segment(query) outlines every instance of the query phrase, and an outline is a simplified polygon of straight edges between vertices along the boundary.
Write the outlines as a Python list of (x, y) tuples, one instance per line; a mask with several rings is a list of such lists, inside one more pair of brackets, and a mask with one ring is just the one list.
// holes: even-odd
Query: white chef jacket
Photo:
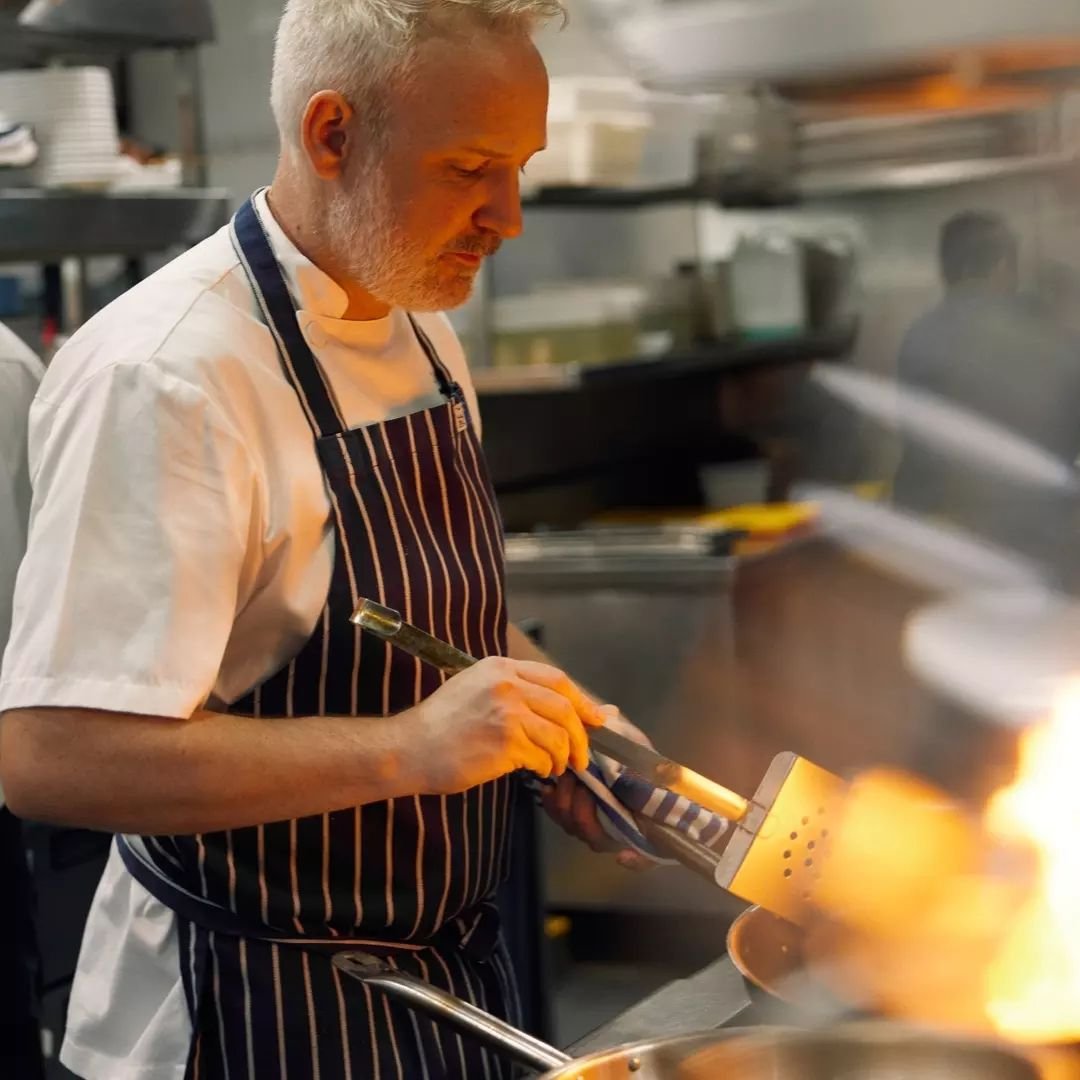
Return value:
[[(30, 406), (43, 372), (42, 364), (33, 353), (11, 330), (0, 324), (0, 655), (6, 645), (11, 623), (12, 599), (17, 572), (25, 549), (27, 521), (30, 509), (30, 487), (28, 466), (27, 431)], [(0, 787), (0, 807), (3, 807), (3, 791)]]
[[(178, 718), (234, 701), (280, 668), (309, 638), (326, 601), (335, 551), (329, 501), (308, 421), (285, 375), (227, 231), (221, 231), (130, 291), (88, 323), (55, 358), (45, 377), (30, 420), (30, 463), (34, 489), (28, 551), (17, 579), (13, 633), (0, 680), (0, 710), (32, 706), (86, 707)], [(90, 912), (73, 992), (61, 1061), (87, 1080), (182, 1080), (192, 1030), (182, 992), (174, 916), (128, 875), (114, 849)], [(297, 306), (299, 326), (326, 374), (349, 425), (355, 428), (435, 406), (443, 401), (429, 362), (401, 310), (373, 321), (344, 321), (347, 295), (290, 243), (260, 192), (255, 202)], [(460, 344), (444, 315), (419, 315), (418, 319), (477, 414), (474, 392)]]

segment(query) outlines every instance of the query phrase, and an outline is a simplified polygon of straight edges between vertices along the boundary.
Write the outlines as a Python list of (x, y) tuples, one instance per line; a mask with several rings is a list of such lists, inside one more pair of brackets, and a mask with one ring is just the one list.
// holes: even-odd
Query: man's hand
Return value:
[(542, 778), (560, 777), (568, 767), (584, 769), (588, 761), (587, 727), (602, 725), (604, 717), (593, 701), (560, 670), (540, 663), (491, 656), (446, 682), (438, 691), (404, 715), (412, 719), (421, 794), (455, 794), (523, 768)]
[[(623, 848), (606, 832), (600, 822), (597, 802), (589, 790), (570, 772), (560, 777), (556, 786), (545, 789), (541, 800), (550, 817), (569, 834), (585, 842), (592, 850), (603, 853), (617, 852), (617, 862), (626, 869), (640, 871), (651, 869), (655, 864), (633, 849)], [(652, 747), (652, 743), (646, 735), (624, 717), (616, 706), (607, 705), (599, 707), (605, 725), (644, 746)]]
[(541, 796), (542, 804), (551, 819), (569, 834), (585, 843), (595, 852), (608, 854), (617, 853), (617, 863), (626, 869), (640, 871), (650, 869), (653, 865), (647, 858), (632, 849), (624, 849), (608, 835), (600, 823), (598, 815), (598, 805), (593, 795), (570, 771), (560, 776), (555, 784), (546, 786)]

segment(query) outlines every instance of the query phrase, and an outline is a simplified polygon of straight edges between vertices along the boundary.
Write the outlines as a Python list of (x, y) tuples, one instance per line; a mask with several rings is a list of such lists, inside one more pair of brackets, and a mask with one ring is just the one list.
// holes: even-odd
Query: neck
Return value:
[(385, 317), (390, 312), (390, 306), (377, 299), (348, 275), (324, 238), (318, 223), (323, 219), (320, 210), (291, 169), (283, 163), (279, 167), (268, 195), (268, 202), (275, 219), (285, 234), (298, 250), (317, 267), (329, 276), (346, 293), (348, 304), (342, 319), (354, 321), (367, 321)]

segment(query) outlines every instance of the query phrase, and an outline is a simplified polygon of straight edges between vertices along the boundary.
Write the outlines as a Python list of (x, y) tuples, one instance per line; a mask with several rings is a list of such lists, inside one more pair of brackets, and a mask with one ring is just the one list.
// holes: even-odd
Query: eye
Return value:
[(487, 167), (486, 162), (472, 168), (459, 165), (452, 166), (454, 172), (462, 177), (469, 178), (476, 178), (482, 175)]

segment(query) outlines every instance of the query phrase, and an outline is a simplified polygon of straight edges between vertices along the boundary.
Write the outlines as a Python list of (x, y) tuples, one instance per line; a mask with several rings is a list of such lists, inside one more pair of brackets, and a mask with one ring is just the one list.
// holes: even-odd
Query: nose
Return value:
[(485, 193), (486, 197), (474, 216), (474, 222), (479, 229), (496, 233), (501, 239), (513, 239), (521, 234), (523, 225), (518, 172), (510, 167), (491, 178), (491, 182)]

